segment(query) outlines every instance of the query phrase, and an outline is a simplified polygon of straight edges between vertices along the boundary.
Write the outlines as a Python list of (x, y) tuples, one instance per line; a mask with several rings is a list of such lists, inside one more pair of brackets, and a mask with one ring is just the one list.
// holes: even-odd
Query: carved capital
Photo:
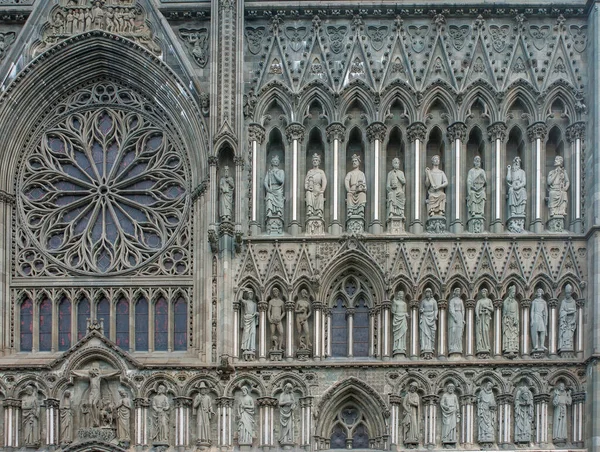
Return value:
[(548, 131), (547, 125), (543, 122), (536, 122), (528, 127), (527, 132), (530, 141), (534, 141), (538, 139), (544, 140), (546, 136)]
[(324, 307), (323, 310), (323, 315), (327, 317), (332, 315), (332, 309), (329, 307)]
[(60, 402), (58, 399), (48, 398), (44, 401), (45, 406), (48, 408), (58, 408), (60, 404)]
[(506, 135), (507, 127), (505, 123), (501, 122), (495, 122), (489, 126), (487, 130), (490, 141), (494, 141), (498, 140), (503, 141), (506, 139)]
[(465, 308), (468, 309), (474, 309), (476, 306), (476, 301), (471, 299), (467, 300), (466, 300), (465, 304)]
[(402, 405), (403, 401), (402, 397), (398, 395), (390, 394), (389, 396), (389, 400), (390, 404), (395, 405)]
[(236, 167), (240, 167), (240, 169), (244, 170), (245, 160), (242, 156), (235, 156), (234, 159), (234, 163)]
[(529, 308), (531, 304), (531, 300), (527, 299), (522, 299), (520, 303), (520, 306), (523, 308)]
[(460, 122), (456, 122), (452, 124), (447, 128), (447, 134), (449, 139), (453, 142), (457, 139), (464, 143), (466, 139), (466, 134), (467, 128), (466, 124)]
[(285, 307), (286, 311), (294, 311), (295, 305), (294, 301), (293, 300), (289, 300), (285, 302)]
[(232, 10), (234, 6), (234, 0), (220, 0), (219, 3), (220, 8), (223, 10)]
[(512, 404), (514, 401), (514, 396), (511, 394), (501, 394), (497, 396), (498, 403), (508, 404)]
[(567, 138), (569, 142), (573, 142), (579, 139), (583, 140), (585, 136), (586, 128), (586, 124), (583, 122), (577, 122), (567, 127), (566, 132)]
[(346, 318), (348, 318), (350, 316), (354, 316), (355, 312), (355, 308), (348, 308), (346, 311)]
[(417, 300), (413, 300), (409, 302), (409, 307), (412, 309), (419, 309), (419, 301)]
[(586, 398), (586, 392), (580, 392), (572, 394), (572, 402), (575, 403), (581, 403), (585, 402)]
[(261, 312), (266, 312), (268, 307), (268, 303), (265, 301), (262, 301), (258, 302), (258, 311)]
[(276, 407), (278, 402), (276, 398), (268, 397), (261, 397), (257, 399), (257, 403), (259, 406)]
[(407, 135), (409, 142), (413, 142), (417, 140), (424, 141), (425, 137), (426, 137), (427, 129), (424, 123), (420, 122), (415, 122), (408, 127), (407, 131)]
[(265, 137), (265, 129), (259, 124), (255, 123), (251, 123), (248, 127), (248, 138), (250, 142), (255, 141), (259, 144), (263, 144)]
[(313, 397), (309, 396), (305, 397), (303, 397), (299, 399), (301, 408), (309, 408), (313, 406)]
[(471, 405), (475, 403), (476, 399), (476, 397), (472, 395), (465, 395), (460, 397), (461, 404), (467, 405)]
[(216, 403), (218, 407), (232, 407), (234, 402), (234, 399), (229, 397), (219, 397), (216, 399)]
[(136, 408), (140, 408), (149, 407), (149, 400), (145, 398), (135, 398), (133, 399), (134, 407)]
[(581, 298), (576, 300), (576, 304), (577, 308), (583, 309), (585, 305), (585, 299)]
[(535, 403), (541, 403), (543, 402), (548, 403), (550, 399), (550, 395), (548, 394), (535, 394), (533, 397)]
[(423, 396), (423, 400), (424, 404), (429, 405), (435, 405), (437, 404), (439, 400), (439, 396), (435, 395), (425, 395), (427, 396)]
[(391, 309), (392, 302), (389, 300), (384, 300), (380, 305), (382, 309)]
[(344, 143), (346, 128), (340, 123), (331, 123), (326, 129), (326, 133), (328, 142), (332, 141), (337, 140)]
[(19, 399), (10, 398), (6, 398), (3, 402), (4, 407), (8, 407), (19, 408), (21, 407), (22, 401)]
[(379, 307), (374, 307), (370, 309), (369, 310), (369, 316), (372, 317), (376, 316), (379, 312)]
[(285, 131), (287, 140), (291, 143), (294, 140), (298, 140), (299, 143), (302, 143), (305, 133), (305, 127), (298, 123), (292, 123), (287, 127)]
[(378, 139), (381, 143), (385, 139), (387, 128), (384, 123), (378, 122), (370, 124), (367, 128), (367, 137), (370, 143)]
[(438, 309), (447, 309), (448, 305), (448, 304), (447, 300), (440, 300), (436, 303), (438, 304)]
[(321, 310), (323, 309), (323, 304), (320, 302), (315, 302), (312, 304), (314, 311)]
[(501, 309), (503, 304), (503, 300), (501, 299), (495, 299), (497, 300), (493, 300), (493, 302), (492, 302), (495, 309)]
[(239, 301), (234, 301), (233, 304), (233, 310), (236, 311), (240, 311), (240, 306), (241, 306)]
[(174, 397), (173, 399), (175, 407), (187, 407), (191, 406), (192, 402), (192, 399), (188, 397)]
[(217, 166), (218, 162), (218, 160), (217, 156), (212, 155), (208, 157), (208, 160), (209, 166)]
[(558, 299), (550, 299), (548, 302), (548, 307), (552, 309), (558, 307)]

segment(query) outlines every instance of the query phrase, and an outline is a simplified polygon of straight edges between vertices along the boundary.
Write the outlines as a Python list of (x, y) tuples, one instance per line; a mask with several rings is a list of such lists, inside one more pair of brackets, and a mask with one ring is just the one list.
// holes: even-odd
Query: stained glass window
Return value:
[(146, 299), (142, 298), (138, 300), (135, 306), (135, 351), (148, 351), (148, 328), (149, 316), (148, 303)]
[(63, 298), (59, 304), (58, 315), (58, 326), (59, 330), (58, 341), (59, 342), (58, 347), (59, 351), (63, 351), (69, 349), (71, 345), (71, 303), (69, 299)]
[(342, 303), (343, 303), (342, 299), (338, 299), (332, 310), (331, 321), (331, 351), (333, 357), (345, 357), (348, 353), (348, 332), (346, 316), (346, 310)]
[(88, 300), (84, 298), (80, 300), (78, 304), (77, 315), (77, 334), (78, 340), (84, 337), (87, 333), (87, 321), (90, 317), (90, 304)]
[(367, 429), (364, 424), (359, 424), (355, 429), (353, 433), (353, 443), (352, 445), (353, 449), (369, 449), (369, 438)]
[(129, 303), (126, 299), (122, 298), (117, 302), (116, 308), (116, 345), (125, 350), (129, 351), (129, 320), (130, 322), (129, 313)]
[(331, 449), (346, 449), (346, 442), (347, 436), (345, 428), (338, 424), (336, 424), (332, 430), (330, 445)]
[(187, 350), (187, 302), (183, 297), (179, 297), (174, 305), (174, 351), (183, 351)]
[(354, 314), (353, 335), (353, 355), (356, 357), (364, 357), (369, 355), (369, 310), (363, 298), (359, 302)]
[(43, 299), (39, 307), (39, 351), (51, 351), (52, 347), (52, 302), (48, 299)]
[(105, 337), (110, 338), (110, 302), (105, 298), (99, 299), (96, 309), (96, 318), (99, 323), (103, 319), (103, 325), (104, 333)]
[(21, 303), (20, 310), (20, 351), (32, 351), (33, 327), (33, 304), (30, 299), (26, 299)]
[(168, 351), (168, 304), (165, 299), (161, 297), (156, 301), (155, 306), (154, 325), (155, 329), (154, 333), (154, 349), (158, 351)]

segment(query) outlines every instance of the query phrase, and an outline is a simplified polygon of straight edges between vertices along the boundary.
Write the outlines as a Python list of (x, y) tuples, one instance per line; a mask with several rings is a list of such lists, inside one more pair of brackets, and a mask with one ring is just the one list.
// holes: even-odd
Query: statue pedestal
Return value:
[(547, 230), (550, 232), (563, 232), (564, 230), (564, 216), (560, 215), (557, 215), (550, 217), (548, 221), (547, 222)]
[(417, 449), (419, 445), (418, 441), (404, 441), (404, 447), (407, 449)]
[(393, 353), (393, 357), (396, 359), (405, 359), (406, 357), (406, 350), (394, 350)]
[(300, 349), (296, 351), (296, 358), (301, 361), (305, 361), (311, 358), (311, 351), (308, 349)]
[(485, 222), (484, 217), (472, 217), (467, 221), (468, 232), (475, 233), (480, 233), (484, 232), (484, 228)]
[(269, 357), (271, 361), (282, 361), (283, 354), (283, 350), (271, 350), (269, 353)]
[(444, 233), (447, 231), (446, 226), (446, 218), (439, 216), (435, 216), (428, 218), (426, 225), (426, 233)]
[(432, 360), (433, 358), (433, 352), (431, 351), (422, 351), (421, 354), (421, 358), (425, 360)]
[(505, 351), (504, 353), (503, 351), (503, 356), (509, 359), (513, 359), (517, 357), (518, 356), (518, 352), (516, 351)]
[(489, 359), (490, 357), (490, 352), (488, 351), (478, 351), (476, 354), (477, 358), (482, 359)]
[(296, 444), (294, 443), (288, 443), (280, 442), (280, 446), (282, 450), (292, 450), (296, 448)]
[(210, 449), (212, 442), (210, 441), (197, 440), (196, 442), (197, 450), (202, 451)]
[(575, 352), (573, 348), (563, 348), (558, 350), (559, 356), (562, 358), (575, 358), (576, 356)]
[(453, 360), (457, 360), (461, 358), (462, 354), (463, 353), (457, 352), (450, 352), (448, 356), (448, 359)]
[(269, 235), (279, 235), (283, 234), (283, 220), (279, 217), (267, 217), (266, 224), (266, 233)]
[(525, 217), (524, 215), (522, 216), (514, 216), (510, 217), (507, 221), (507, 230), (510, 232), (517, 233), (521, 233), (525, 232)]
[(404, 218), (396, 217), (392, 217), (387, 220), (387, 232), (391, 234), (403, 234), (406, 232), (405, 229), (405, 220)]
[(363, 216), (349, 216), (346, 222), (346, 229), (348, 233), (355, 234), (360, 234), (364, 233), (365, 224)]
[(531, 355), (530, 355), (532, 359), (540, 359), (545, 357), (546, 355), (546, 350), (544, 349), (536, 349), (531, 351)]
[(156, 442), (152, 444), (153, 448), (153, 452), (166, 452), (169, 448), (170, 447), (169, 443), (165, 442)]
[(306, 225), (306, 235), (324, 235), (325, 231), (325, 224), (323, 220), (319, 218), (312, 218), (307, 220)]
[(243, 360), (246, 361), (254, 361), (255, 359), (255, 351), (253, 350), (244, 350), (242, 354)]

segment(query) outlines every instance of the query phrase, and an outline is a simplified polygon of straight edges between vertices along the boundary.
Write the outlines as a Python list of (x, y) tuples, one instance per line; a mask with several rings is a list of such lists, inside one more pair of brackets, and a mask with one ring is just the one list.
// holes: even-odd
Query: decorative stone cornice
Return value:
[(335, 140), (342, 142), (344, 142), (345, 138), (345, 134), (346, 128), (340, 123), (331, 123), (326, 129), (326, 133), (328, 142)]
[(407, 135), (409, 142), (413, 142), (417, 140), (424, 141), (427, 132), (427, 128), (424, 123), (420, 122), (415, 122), (410, 125), (407, 130)]
[(491, 141), (495, 141), (499, 139), (502, 143), (506, 138), (507, 127), (505, 123), (501, 122), (496, 122), (491, 125), (487, 128), (489, 138)]
[(370, 143), (376, 140), (384, 141), (387, 131), (387, 127), (382, 122), (376, 122), (371, 124), (367, 128), (367, 137)]
[(530, 125), (527, 130), (528, 137), (530, 141), (534, 141), (538, 139), (544, 140), (548, 132), (547, 125), (543, 122), (537, 122)]
[(456, 122), (452, 124), (447, 128), (447, 134), (449, 139), (453, 142), (457, 139), (464, 143), (466, 139), (466, 134), (467, 128), (466, 124), (461, 122)]
[(261, 144), (264, 142), (265, 136), (265, 129), (259, 124), (255, 123), (251, 123), (248, 127), (248, 138), (250, 142), (255, 141)]
[(569, 142), (573, 142), (579, 139), (583, 140), (585, 136), (586, 126), (585, 122), (577, 122), (567, 127), (566, 131), (566, 135)]
[(298, 140), (299, 143), (302, 143), (304, 138), (305, 132), (305, 127), (298, 123), (291, 123), (285, 130), (287, 140), (290, 143), (295, 140)]

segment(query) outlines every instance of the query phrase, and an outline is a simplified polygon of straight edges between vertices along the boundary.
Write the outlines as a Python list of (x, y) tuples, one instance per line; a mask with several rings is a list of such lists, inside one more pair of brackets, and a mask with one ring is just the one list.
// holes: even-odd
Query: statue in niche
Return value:
[(486, 443), (494, 442), (495, 421), (496, 403), (493, 391), (493, 385), (491, 381), (487, 381), (482, 386), (478, 395), (477, 400), (478, 426), (478, 438), (479, 442)]
[(534, 409), (533, 394), (524, 381), (518, 388), (515, 396), (514, 405), (515, 428), (514, 433), (515, 443), (529, 443), (532, 438), (532, 426)]
[(116, 405), (117, 429), (117, 438), (120, 443), (130, 443), (131, 441), (130, 431), (131, 421), (132, 402), (126, 391), (123, 389), (119, 389), (119, 399)]
[(574, 335), (576, 327), (577, 317), (577, 308), (576, 303), (572, 295), (573, 291), (571, 284), (567, 284), (565, 288), (565, 297), (561, 303), (559, 314), (558, 341), (558, 350), (564, 352), (570, 352), (574, 350)]
[[(309, 293), (306, 289), (302, 289), (295, 305), (295, 314), (297, 331), (300, 336), (299, 343), (304, 345), (304, 349), (309, 349), (312, 345), (310, 340), (309, 319), (312, 314), (312, 309), (309, 297)], [(300, 345), (298, 349), (302, 349)]]
[(272, 297), (269, 302), (267, 314), (268, 320), (270, 324), (271, 337), (273, 342), (273, 351), (281, 350), (283, 346), (284, 331), (282, 322), (285, 315), (285, 304), (280, 295), (280, 290), (276, 287), (272, 289)]
[(566, 442), (567, 438), (567, 431), (568, 419), (567, 406), (571, 406), (572, 402), (571, 391), (565, 389), (565, 383), (560, 382), (554, 391), (552, 403), (554, 407), (553, 422), (553, 441)]
[(91, 423), (90, 427), (100, 427), (101, 423), (101, 416), (100, 412), (103, 406), (102, 400), (103, 400), (101, 388), (102, 379), (106, 379), (117, 376), (121, 373), (117, 369), (116, 371), (108, 370), (101, 370), (98, 363), (93, 363), (89, 369), (77, 371), (71, 371), (74, 376), (89, 380), (89, 386), (87, 390), (87, 398), (84, 399), (87, 403), (89, 411), (89, 415)]
[(243, 310), (242, 323), (243, 333), (242, 331), (241, 348), (244, 353), (250, 353), (254, 355), (256, 348), (256, 329), (258, 322), (257, 304), (254, 299), (254, 292), (252, 289), (248, 289), (243, 292), (241, 302)]
[(72, 403), (70, 391), (66, 390), (63, 395), (63, 398), (60, 405), (60, 444), (70, 444), (73, 440), (73, 414), (71, 404)]
[(417, 391), (417, 384), (413, 382), (409, 385), (408, 391), (404, 397), (403, 402), (404, 415), (403, 417), (402, 424), (404, 427), (404, 442), (408, 444), (415, 444), (419, 442), (420, 426), (419, 424), (421, 408), (419, 395)]
[(327, 179), (324, 171), (320, 169), (321, 157), (315, 153), (312, 157), (313, 168), (308, 171), (305, 178), (305, 190), (306, 214), (308, 219), (313, 219), (324, 220), (324, 195), (327, 185)]
[(503, 342), (503, 353), (509, 357), (514, 358), (518, 354), (519, 348), (519, 304), (515, 297), (516, 289), (514, 285), (509, 287), (507, 298), (503, 301), (502, 322), (503, 328), (502, 332)]
[(546, 300), (543, 297), (543, 291), (541, 288), (536, 291), (536, 298), (531, 302), (530, 311), (530, 323), (532, 344), (534, 352), (547, 350), (544, 345), (547, 331), (548, 319), (548, 312)]
[(426, 173), (425, 184), (428, 189), (428, 196), (427, 200), (428, 210), (428, 214), (430, 218), (435, 217), (445, 217), (446, 201), (446, 195), (444, 190), (448, 184), (447, 178), (444, 172), (439, 168), (440, 162), (440, 158), (438, 155), (434, 155), (431, 160), (432, 168), (426, 167), (425, 171)]
[(406, 354), (408, 323), (409, 314), (404, 292), (400, 290), (396, 292), (396, 293), (392, 302), (391, 311), (392, 315), (393, 341), (393, 352), (396, 354)]
[(166, 387), (162, 384), (157, 387), (157, 393), (152, 400), (153, 422), (154, 430), (153, 439), (155, 443), (169, 443), (169, 419), (170, 403), (166, 391)]
[(255, 414), (255, 404), (253, 399), (250, 395), (250, 389), (246, 386), (241, 387), (242, 395), (239, 402), (238, 409), (238, 441), (239, 445), (252, 445), (253, 438), (255, 435), (255, 422), (254, 418)]
[(425, 296), (420, 305), (420, 317), (419, 321), (420, 331), (420, 339), (421, 353), (431, 355), (434, 351), (437, 326), (438, 310), (437, 302), (433, 297), (432, 289), (427, 288), (425, 291)]
[(280, 437), (279, 441), (281, 445), (290, 445), (294, 443), (294, 430), (295, 426), (294, 411), (296, 408), (296, 401), (293, 392), (293, 387), (291, 383), (286, 383), (284, 389), (279, 398), (278, 402), (280, 414)]
[(507, 165), (507, 175), (506, 179), (508, 187), (508, 211), (509, 215), (508, 230), (512, 232), (522, 233), (524, 229), (526, 202), (527, 202), (526, 179), (526, 174), (521, 168), (521, 160), (518, 156), (513, 159), (513, 166)]
[(387, 215), (388, 219), (392, 218), (401, 219), (405, 219), (405, 206), (406, 200), (405, 189), (406, 181), (404, 172), (400, 170), (400, 161), (397, 157), (392, 160), (392, 165), (393, 169), (388, 173), (387, 178), (386, 191), (387, 189)]
[(458, 287), (453, 290), (453, 296), (450, 300), (448, 306), (448, 353), (463, 353), (463, 334), (465, 323), (465, 314), (463, 301), (460, 297), (462, 291)]
[(267, 172), (264, 181), (264, 185), (266, 192), (265, 200), (266, 206), (266, 214), (269, 232), (278, 233), (283, 233), (284, 197), (284, 187), (285, 175), (284, 170), (279, 168), (280, 162), (280, 158), (276, 155), (271, 158), (271, 165)]
[(457, 425), (460, 420), (460, 406), (458, 398), (455, 392), (455, 385), (452, 383), (448, 383), (446, 390), (440, 399), (440, 404), (442, 420), (441, 437), (443, 444), (454, 444), (458, 442), (458, 432)]
[(199, 392), (195, 397), (193, 403), (193, 412), (197, 417), (197, 442), (203, 444), (211, 444), (211, 420), (214, 415), (212, 400), (208, 393), (209, 389), (205, 383), (206, 382), (200, 382), (199, 388)]
[(225, 166), (223, 169), (223, 175), (220, 180), (219, 189), (219, 196), (220, 218), (221, 221), (232, 221), (233, 209), (234, 180), (234, 178), (229, 175), (229, 167)]
[(485, 170), (481, 169), (481, 156), (474, 156), (474, 166), (469, 170), (467, 180), (467, 205), (469, 217), (468, 224), (469, 232), (483, 232), (484, 226), (483, 222), (486, 197), (486, 186), (487, 182)]
[(479, 353), (486, 354), (491, 352), (490, 335), (490, 326), (494, 310), (493, 302), (488, 297), (488, 292), (485, 288), (480, 291), (481, 297), (477, 302), (475, 310), (476, 322), (476, 352)]
[(367, 200), (366, 195), (367, 186), (366, 185), (366, 175), (359, 169), (361, 160), (357, 154), (352, 155), (352, 163), (353, 169), (345, 176), (345, 186), (347, 193), (347, 211), (348, 229), (352, 232), (363, 232), (364, 228), (365, 209)]
[(22, 397), (21, 410), (23, 429), (23, 444), (26, 446), (38, 446), (40, 442), (40, 404), (38, 398), (38, 388), (33, 384), (29, 384), (25, 389), (25, 395)]
[(550, 217), (560, 216), (561, 217), (565, 217), (567, 213), (568, 193), (567, 194), (570, 184), (568, 176), (563, 164), (563, 156), (556, 156), (554, 162), (554, 169), (550, 171), (547, 178), (548, 192), (548, 196), (547, 200)]

